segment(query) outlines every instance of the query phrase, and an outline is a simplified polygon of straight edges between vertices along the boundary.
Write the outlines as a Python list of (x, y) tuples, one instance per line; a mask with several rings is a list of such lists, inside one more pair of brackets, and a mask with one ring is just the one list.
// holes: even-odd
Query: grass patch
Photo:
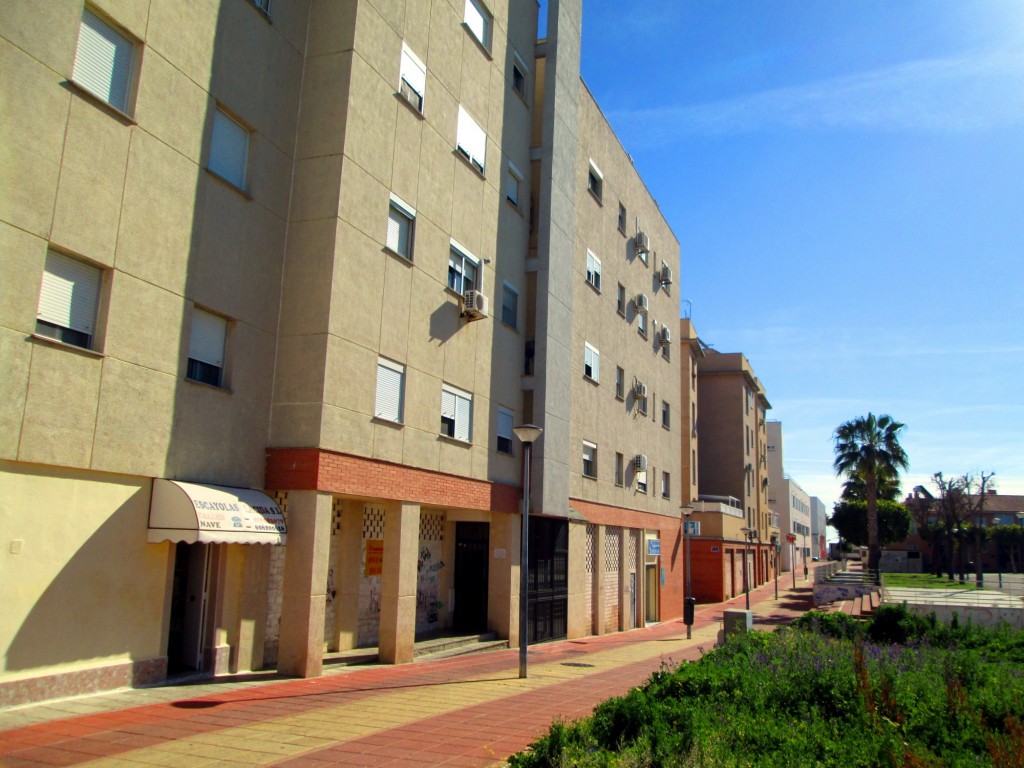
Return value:
[(976, 584), (972, 573), (970, 579), (962, 583), (958, 581), (950, 582), (944, 574), (940, 579), (931, 574), (883, 573), (882, 578), (883, 586), (891, 588), (920, 588), (949, 590), (950, 589), (974, 589)]
[(771, 633), (756, 632), (737, 636), (698, 661), (655, 673), (646, 684), (600, 705), (589, 719), (558, 723), (529, 750), (509, 758), (511, 768), (681, 768), (685, 766), (943, 766), (1024, 767), (1024, 729), (1020, 702), (1024, 700), (1024, 633), (1005, 627), (995, 630), (913, 616), (900, 606), (883, 606), (868, 625), (831, 614), (810, 613), (794, 625)]

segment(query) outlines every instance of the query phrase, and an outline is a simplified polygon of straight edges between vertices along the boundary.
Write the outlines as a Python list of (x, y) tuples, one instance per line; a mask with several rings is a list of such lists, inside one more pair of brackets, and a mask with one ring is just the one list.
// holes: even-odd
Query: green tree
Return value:
[(880, 480), (887, 481), (898, 479), (900, 470), (908, 469), (908, 457), (899, 442), (899, 434), (906, 426), (887, 415), (876, 416), (870, 412), (867, 416), (842, 423), (833, 433), (835, 456), (833, 467), (837, 475), (844, 475), (849, 479), (858, 478), (863, 481), (866, 491), (867, 517), (867, 533), (869, 552), (869, 569), (877, 573), (881, 552), (878, 527), (878, 492)]
[[(827, 521), (839, 534), (843, 539), (857, 546), (868, 545), (867, 501), (857, 501), (842, 501), (835, 504), (832, 516)], [(884, 499), (878, 499), (878, 534), (880, 546), (903, 541), (909, 535), (911, 524), (911, 515), (907, 507), (902, 504)]]
[[(842, 501), (867, 501), (867, 489), (866, 484), (862, 478), (856, 476), (848, 478), (843, 484), (841, 495)], [(878, 482), (877, 494), (879, 500), (899, 501), (900, 489), (898, 477), (889, 478), (879, 477)]]

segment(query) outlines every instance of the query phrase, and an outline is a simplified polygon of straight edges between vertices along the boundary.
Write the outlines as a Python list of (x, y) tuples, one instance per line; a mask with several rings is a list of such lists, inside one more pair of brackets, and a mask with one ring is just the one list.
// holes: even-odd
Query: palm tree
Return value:
[(906, 426), (887, 415), (876, 416), (870, 412), (867, 416), (842, 423), (833, 434), (835, 455), (834, 468), (837, 475), (846, 475), (849, 480), (856, 478), (864, 483), (866, 491), (869, 561), (868, 566), (871, 571), (877, 573), (880, 559), (878, 524), (878, 508), (879, 486), (895, 482), (899, 474), (899, 470), (908, 468), (908, 458), (898, 439), (900, 433)]

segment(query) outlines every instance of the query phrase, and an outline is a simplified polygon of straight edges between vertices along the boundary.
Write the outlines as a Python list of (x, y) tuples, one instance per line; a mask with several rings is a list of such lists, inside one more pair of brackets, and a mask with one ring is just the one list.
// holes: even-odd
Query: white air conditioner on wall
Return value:
[(648, 465), (648, 459), (646, 455), (642, 454), (637, 454), (634, 459), (634, 470), (643, 472), (647, 471)]
[(478, 290), (467, 290), (463, 299), (463, 315), (471, 319), (483, 319), (489, 316), (489, 302), (488, 297)]
[(638, 231), (635, 238), (635, 249), (638, 254), (646, 254), (650, 252), (650, 241), (647, 233), (642, 231)]
[(648, 393), (647, 388), (645, 384), (641, 382), (636, 382), (634, 389), (634, 393), (635, 397), (640, 398), (646, 398)]
[(663, 262), (662, 263), (660, 274), (660, 281), (663, 286), (671, 285), (673, 281), (673, 274), (670, 266)]
[(647, 314), (649, 310), (649, 297), (645, 294), (639, 294), (636, 299), (636, 307), (637, 311), (643, 314)]
[(668, 326), (663, 326), (660, 332), (660, 341), (662, 345), (669, 345), (671, 342), (671, 334), (670, 330)]

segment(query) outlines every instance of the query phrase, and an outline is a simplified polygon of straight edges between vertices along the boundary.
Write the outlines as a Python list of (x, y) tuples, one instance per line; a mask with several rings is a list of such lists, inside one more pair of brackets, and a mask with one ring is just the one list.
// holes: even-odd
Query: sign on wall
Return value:
[(660, 539), (647, 539), (647, 556), (658, 556), (661, 554), (660, 547)]
[(384, 544), (383, 540), (366, 540), (366, 556), (364, 574), (366, 577), (382, 575), (383, 566)]
[(688, 521), (684, 521), (684, 533), (689, 536), (700, 536), (700, 521)]

